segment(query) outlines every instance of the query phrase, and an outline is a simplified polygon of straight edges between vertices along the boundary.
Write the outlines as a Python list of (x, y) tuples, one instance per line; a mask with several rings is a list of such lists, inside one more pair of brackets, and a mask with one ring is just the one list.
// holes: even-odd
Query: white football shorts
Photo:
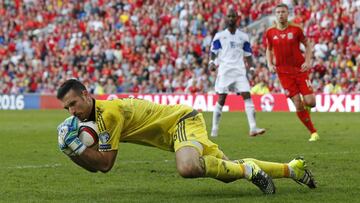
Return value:
[(216, 79), (215, 85), (215, 89), (216, 93), (221, 94), (226, 94), (230, 92), (237, 93), (246, 92), (250, 92), (250, 85), (248, 80), (246, 76), (244, 75), (237, 75), (237, 77), (233, 77), (218, 75)]

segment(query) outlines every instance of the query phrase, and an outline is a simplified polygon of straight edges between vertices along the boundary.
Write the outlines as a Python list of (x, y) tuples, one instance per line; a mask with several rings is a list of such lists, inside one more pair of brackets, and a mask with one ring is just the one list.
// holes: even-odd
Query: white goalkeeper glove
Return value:
[(59, 148), (62, 152), (68, 156), (74, 156), (76, 155), (65, 143), (62, 138), (63, 137), (58, 136), (58, 144)]
[(66, 154), (70, 156), (79, 155), (86, 149), (86, 147), (81, 141), (78, 136), (78, 120), (76, 117), (72, 116), (68, 118), (65, 121), (59, 125), (57, 129), (58, 131), (58, 141), (60, 150)]

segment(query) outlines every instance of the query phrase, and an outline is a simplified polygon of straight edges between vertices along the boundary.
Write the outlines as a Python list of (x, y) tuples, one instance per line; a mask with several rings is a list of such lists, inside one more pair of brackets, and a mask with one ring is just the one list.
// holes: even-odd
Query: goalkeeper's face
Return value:
[(71, 89), (69, 92), (67, 92), (61, 101), (63, 105), (64, 108), (69, 111), (70, 114), (76, 116), (79, 120), (83, 121), (89, 118), (92, 108), (92, 98), (91, 98), (89, 93), (85, 90), (80, 93), (77, 92)]

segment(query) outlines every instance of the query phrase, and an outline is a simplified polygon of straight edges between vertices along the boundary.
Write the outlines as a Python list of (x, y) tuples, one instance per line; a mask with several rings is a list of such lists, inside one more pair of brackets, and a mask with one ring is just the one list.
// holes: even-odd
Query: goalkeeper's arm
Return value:
[(86, 148), (80, 155), (74, 156), (71, 157), (72, 161), (83, 168), (91, 172), (95, 172), (100, 171), (104, 173), (110, 171), (114, 164), (117, 154), (117, 150), (110, 151), (106, 152), (101, 152), (97, 150), (90, 148)]
[(87, 170), (93, 172), (101, 171), (102, 172), (107, 172), (113, 167), (117, 153), (117, 150), (110, 151), (106, 152), (101, 152), (97, 150), (91, 148), (87, 148), (81, 141), (78, 136), (78, 131), (77, 122), (75, 117), (71, 117), (58, 126), (58, 141), (60, 150), (69, 156), (72, 160), (74, 162), (78, 165)]
[(94, 168), (86, 164), (77, 156), (69, 156), (72, 161), (81, 167), (85, 169), (90, 172), (95, 172), (99, 171)]

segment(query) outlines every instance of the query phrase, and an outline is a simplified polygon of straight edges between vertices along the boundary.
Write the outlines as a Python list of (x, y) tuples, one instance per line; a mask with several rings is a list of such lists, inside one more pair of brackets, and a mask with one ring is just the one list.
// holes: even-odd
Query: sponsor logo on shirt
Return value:
[(280, 34), (280, 36), (283, 40), (286, 36), (286, 34)]
[(278, 38), (276, 35), (272, 38), (275, 40), (279, 39)]

